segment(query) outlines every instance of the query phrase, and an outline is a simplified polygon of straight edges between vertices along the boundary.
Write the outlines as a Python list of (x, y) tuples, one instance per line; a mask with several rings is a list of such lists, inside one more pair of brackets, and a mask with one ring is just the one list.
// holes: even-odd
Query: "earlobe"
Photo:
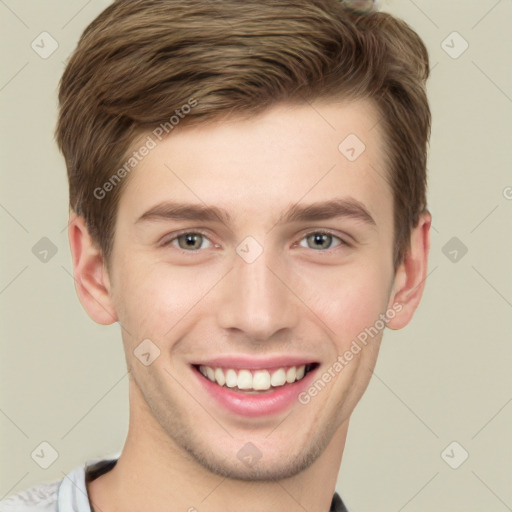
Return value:
[(404, 260), (397, 270), (394, 280), (393, 286), (393, 290), (390, 297), (389, 308), (394, 304), (398, 304), (401, 306), (400, 313), (387, 321), (387, 327), (394, 329), (400, 329), (406, 326), (410, 321), (421, 299), (425, 286), (428, 264), (428, 257), (430, 246), (430, 238), (431, 214), (427, 211), (421, 215), (418, 223), (411, 233), (411, 242), (409, 250)]
[(73, 264), (73, 272), (77, 294), (82, 305), (92, 319), (98, 323), (105, 325), (110, 325), (118, 320), (111, 296), (109, 279), (101, 252), (93, 243), (83, 217), (71, 212), (68, 227), (68, 233)]

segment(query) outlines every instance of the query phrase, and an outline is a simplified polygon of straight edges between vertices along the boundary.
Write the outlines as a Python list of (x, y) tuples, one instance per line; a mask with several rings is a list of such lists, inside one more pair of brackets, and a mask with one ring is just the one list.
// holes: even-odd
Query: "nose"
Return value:
[(277, 257), (268, 250), (264, 250), (255, 261), (248, 262), (235, 253), (232, 269), (223, 281), (216, 306), (219, 326), (227, 332), (242, 332), (246, 338), (256, 341), (267, 341), (281, 331), (292, 330), (297, 324), (299, 318), (300, 300), (294, 293), (290, 274), (283, 265), (277, 262)]

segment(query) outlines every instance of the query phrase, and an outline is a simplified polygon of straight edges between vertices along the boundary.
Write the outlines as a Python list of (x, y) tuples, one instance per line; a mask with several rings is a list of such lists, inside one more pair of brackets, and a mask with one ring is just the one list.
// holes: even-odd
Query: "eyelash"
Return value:
[[(327, 249), (320, 249), (315, 251), (320, 252), (328, 252), (342, 246), (350, 247), (351, 245), (341, 238), (328, 230), (313, 230), (308, 232), (303, 235), (299, 242), (307, 238), (312, 235), (317, 234), (328, 235), (334, 238), (339, 240), (339, 244)], [(186, 231), (175, 233), (172, 238), (167, 240), (161, 244), (162, 247), (166, 247), (179, 238), (185, 235), (192, 234), (197, 234), (201, 235), (209, 240), (215, 247), (215, 244), (209, 239), (208, 234), (203, 231), (199, 230), (190, 230)], [(187, 250), (177, 247), (175, 248), (184, 253), (198, 253), (205, 249)]]

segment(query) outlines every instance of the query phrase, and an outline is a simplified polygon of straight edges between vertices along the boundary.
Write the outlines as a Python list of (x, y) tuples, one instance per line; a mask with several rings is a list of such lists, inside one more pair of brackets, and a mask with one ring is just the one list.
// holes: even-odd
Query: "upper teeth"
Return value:
[(247, 369), (236, 370), (234, 369), (213, 368), (205, 365), (201, 365), (198, 370), (210, 380), (222, 386), (226, 386), (230, 388), (237, 387), (242, 390), (267, 390), (271, 387), (277, 387), (300, 380), (305, 376), (305, 365), (295, 367), (281, 368), (274, 370), (267, 370), (265, 369), (252, 371)]

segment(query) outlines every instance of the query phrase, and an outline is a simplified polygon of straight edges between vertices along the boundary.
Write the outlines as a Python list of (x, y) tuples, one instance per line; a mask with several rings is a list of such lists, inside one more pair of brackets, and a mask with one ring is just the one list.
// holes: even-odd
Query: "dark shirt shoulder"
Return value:
[(337, 492), (335, 492), (332, 501), (331, 505), (330, 512), (348, 512), (347, 508), (345, 506), (341, 498)]

